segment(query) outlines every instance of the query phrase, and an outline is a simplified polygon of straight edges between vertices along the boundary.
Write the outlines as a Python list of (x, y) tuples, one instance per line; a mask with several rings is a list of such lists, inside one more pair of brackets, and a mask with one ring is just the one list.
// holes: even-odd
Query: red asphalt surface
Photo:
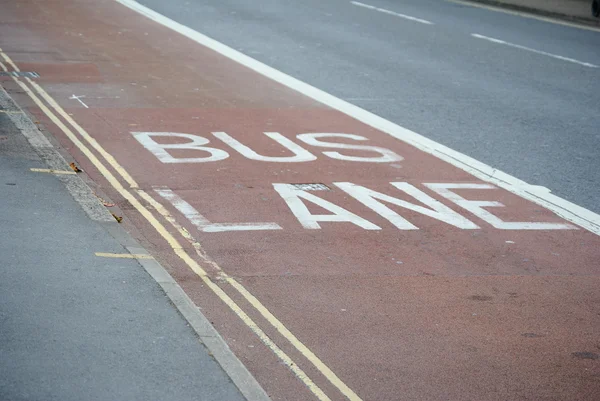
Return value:
[[(0, 47), (22, 70), (40, 73), (38, 83), (129, 172), (141, 188), (160, 201), (224, 271), (238, 280), (363, 400), (600, 400), (600, 334), (600, 238), (585, 230), (500, 230), (437, 194), (422, 183), (482, 183), (468, 173), (276, 83), (110, 0), (60, 1), (3, 1), (0, 17)], [(117, 193), (91, 163), (10, 79), (3, 77), (2, 82), (23, 107), (27, 108), (76, 160), (102, 193), (116, 203), (115, 213), (124, 215), (123, 224), (167, 269), (212, 322), (236, 354), (274, 400), (308, 400), (316, 397), (178, 257), (145, 219)], [(420, 230), (401, 230), (332, 183), (349, 182), (422, 206), (418, 201), (392, 186), (389, 182), (407, 182), (476, 224), (480, 229), (464, 230), (416, 212), (385, 203)], [(323, 183), (332, 190), (308, 192), (332, 202), (382, 228), (368, 231), (349, 222), (320, 222), (321, 229), (305, 229), (273, 187), (273, 183)], [(175, 132), (199, 135), (211, 141), (207, 146), (225, 150), (231, 156), (215, 162), (165, 164), (138, 142), (130, 132)], [(566, 223), (551, 212), (502, 189), (454, 191), (467, 199), (500, 201), (506, 206), (486, 209), (503, 220)], [(333, 401), (346, 398), (233, 289), (218, 279), (218, 271), (203, 264), (214, 279)], [(212, 222), (274, 222), (283, 228), (275, 231), (202, 232), (152, 188), (167, 186)], [(314, 132), (362, 135), (369, 141), (329, 138), (325, 141), (387, 148), (405, 160), (383, 163), (336, 160), (321, 153), (327, 151), (362, 157), (379, 157), (374, 151), (318, 148), (301, 142), (295, 135)], [(278, 132), (318, 157), (312, 161), (293, 163), (250, 160), (210, 134), (224, 131), (261, 155), (288, 157), (291, 153), (262, 132)], [(172, 150), (173, 157), (207, 157), (206, 151)], [(331, 213), (305, 200), (312, 214)], [(161, 220), (180, 241), (193, 251), (168, 223)], [(161, 143), (186, 142), (167, 138), (154, 138)], [(88, 109), (71, 96), (81, 96)]]

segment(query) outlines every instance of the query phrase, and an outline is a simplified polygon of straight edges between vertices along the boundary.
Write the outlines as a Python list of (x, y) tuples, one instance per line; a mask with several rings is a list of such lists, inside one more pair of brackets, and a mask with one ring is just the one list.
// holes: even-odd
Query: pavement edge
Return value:
[[(201, 342), (229, 377), (234, 384), (248, 401), (271, 401), (267, 393), (233, 352), (218, 332), (164, 267), (154, 259), (136, 259), (139, 263), (161, 288), (181, 315), (195, 332)], [(134, 238), (121, 227), (83, 179), (75, 175), (64, 175), (56, 174), (57, 179), (61, 180), (71, 195), (80, 205), (90, 219), (97, 222), (131, 254), (149, 254), (146, 249), (140, 246)], [(53, 170), (62, 170), (69, 169), (68, 163), (30, 118), (11, 97), (2, 85), (0, 85), (0, 110), (11, 111), (7, 116), (24, 136), (43, 161)]]
[(531, 14), (573, 23), (576, 23), (591, 27), (600, 28), (600, 20), (596, 19), (591, 16), (591, 1), (590, 4), (590, 17), (588, 18), (552, 11), (516, 4), (495, 0), (462, 0), (461, 2), (465, 4), (471, 3), (474, 5), (480, 4), (492, 7)]

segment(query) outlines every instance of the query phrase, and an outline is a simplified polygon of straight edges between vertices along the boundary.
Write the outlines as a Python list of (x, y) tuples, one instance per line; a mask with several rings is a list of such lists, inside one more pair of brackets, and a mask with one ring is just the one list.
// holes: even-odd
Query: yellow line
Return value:
[[(90, 145), (100, 153), (103, 157), (121, 176), (128, 184), (132, 188), (138, 188), (138, 184), (116, 160), (116, 159), (102, 148), (95, 139), (88, 134), (52, 97), (48, 95), (46, 91), (34, 81), (26, 77), (25, 79), (42, 97), (49, 104), (54, 108), (56, 112), (66, 120), (81, 136), (87, 140)], [(8, 64), (10, 64), (13, 69), (18, 72), (20, 71), (19, 67), (10, 59), (10, 57), (0, 49), (0, 54)]]
[(58, 114), (64, 118), (81, 136), (88, 141), (93, 148), (115, 169), (128, 184), (132, 188), (138, 188), (138, 184), (116, 160), (116, 159), (100, 146), (96, 140), (92, 137), (67, 113), (64, 110), (54, 99), (47, 94), (45, 90), (34, 81), (26, 77), (26, 81), (43, 97), (46, 102), (52, 106)]
[(52, 169), (34, 168), (30, 168), (30, 171), (35, 172), (46, 173), (55, 174), (68, 175), (72, 175), (77, 174), (73, 171), (58, 170)]
[(310, 361), (321, 373), (351, 401), (361, 401), (360, 397), (351, 389), (326, 365), (307, 347), (292, 333), (254, 296), (244, 287), (232, 277), (225, 275), (226, 281), (242, 294), (281, 334), (290, 341), (292, 345)]
[(0, 113), (11, 114), (23, 114), (23, 112), (19, 111), (2, 110), (0, 110)]
[(180, 225), (165, 207), (149, 195), (144, 190), (137, 190), (138, 194), (144, 199), (164, 217), (183, 237), (189, 241), (196, 250), (197, 254), (207, 263), (211, 264), (214, 268), (220, 272), (219, 276), (232, 286), (282, 335), (303, 355), (337, 388), (351, 401), (361, 401), (360, 397), (351, 389), (324, 363), (307, 347), (280, 321), (253, 295), (241, 284), (222, 270), (219, 265), (210, 259), (206, 254), (199, 243), (185, 228)]
[[(20, 70), (16, 64), (3, 52), (1, 48), (0, 47), (0, 52), (5, 61), (12, 66), (15, 71), (20, 72)], [(6, 72), (9, 70), (3, 65), (3, 70)]]
[(194, 248), (197, 254), (205, 264), (211, 265), (215, 271), (218, 271), (222, 276), (222, 270), (220, 266), (209, 258), (198, 241), (190, 234), (188, 230), (181, 226), (165, 207), (145, 192), (144, 190), (138, 189), (137, 192), (146, 202), (167, 220)]
[[(330, 369), (311, 351), (301, 342), (263, 305), (248, 291), (240, 284), (223, 272), (221, 275), (239, 292), (296, 348), (336, 387), (351, 401), (360, 401), (361, 399)], [(43, 88), (33, 81), (28, 78), (26, 79), (42, 97), (80, 133), (105, 159), (129, 183), (132, 188), (138, 188), (137, 184), (126, 171), (112, 156), (101, 147), (96, 140), (92, 137), (71, 118), (54, 99), (47, 94)], [(165, 218), (173, 224), (174, 219), (169, 220), (167, 217), (166, 209), (156, 202), (150, 204), (158, 210)], [(204, 260), (222, 271), (218, 265), (210, 260), (203, 251), (200, 255)], [(138, 194), (148, 201), (151, 198), (143, 190), (137, 190)], [(190, 234), (181, 227), (177, 230), (185, 237)], [(201, 276), (205, 278), (206, 272), (202, 271)], [(18, 69), (16, 65), (12, 64), (13, 68)], [(197, 242), (192, 237), (193, 242)]]
[(154, 259), (151, 255), (147, 254), (123, 254), (109, 253), (97, 252), (96, 251), (95, 256), (101, 257), (112, 258), (117, 258), (136, 259)]
[[(22, 82), (16, 77), (11, 78), (19, 85), (56, 126), (62, 130), (65, 134), (84, 154), (115, 189), (119, 193), (135, 207), (138, 211), (156, 230), (167, 242), (171, 247), (176, 255), (182, 259), (226, 305), (230, 307), (241, 319), (261, 340), (307, 387), (320, 401), (330, 401), (330, 399), (283, 350), (278, 347), (264, 332), (224, 291), (211, 280), (197, 262), (188, 255), (178, 242), (153, 215), (149, 210), (145, 207), (127, 190), (121, 184), (116, 178), (91, 151), (87, 146), (83, 144), (71, 130), (63, 124), (33, 92)], [(28, 79), (27, 80), (45, 100), (52, 99), (48, 103), (59, 108), (58, 104), (38, 85)], [(82, 128), (78, 126), (85, 135), (83, 135), (91, 144), (101, 148), (99, 144), (85, 132)], [(0, 48), (0, 54), (13, 68), (18, 69), (6, 54)], [(102, 154), (109, 164), (114, 158), (103, 150)], [(133, 181), (132, 187), (136, 188), (137, 184)], [(6, 70), (5, 66), (0, 62), (1, 66)]]
[(350, 400), (355, 401), (361, 401), (361, 399), (349, 388), (311, 351), (303, 344), (248, 291), (233, 278), (223, 271), (220, 266), (209, 258), (202, 248), (199, 242), (183, 227), (179, 224), (166, 208), (143, 190), (138, 189), (137, 193), (165, 218), (183, 237), (191, 243), (199, 257), (206, 263), (210, 265), (219, 272), (219, 277), (226, 280), (226, 282), (232, 285), (245, 298), (298, 350), (333, 384)]
[[(446, 0), (447, 2), (479, 8), (486, 9), (492, 11), (499, 12), (542, 21), (557, 24), (591, 31), (600, 32), (600, 28), (596, 28), (591, 26), (561, 20), (554, 18), (541, 16), (530, 13), (523, 11), (517, 11), (491, 5), (482, 4), (474, 3), (469, 1), (453, 0)], [(590, 6), (591, 8), (591, 1)]]

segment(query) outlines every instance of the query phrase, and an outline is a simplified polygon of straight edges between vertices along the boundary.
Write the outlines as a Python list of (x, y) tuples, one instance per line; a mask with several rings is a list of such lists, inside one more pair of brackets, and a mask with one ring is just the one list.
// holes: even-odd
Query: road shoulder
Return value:
[(600, 19), (593, 17), (591, 13), (591, 0), (550, 1), (538, 0), (463, 0), (461, 1), (452, 1), (466, 4), (470, 3), (474, 5), (479, 4), (496, 8), (531, 14), (585, 25), (593, 27), (600, 27)]

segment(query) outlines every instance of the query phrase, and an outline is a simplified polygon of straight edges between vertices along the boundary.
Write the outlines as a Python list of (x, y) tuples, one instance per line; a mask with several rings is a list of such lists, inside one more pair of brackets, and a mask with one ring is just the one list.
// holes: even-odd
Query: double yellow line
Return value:
[[(351, 389), (324, 363), (274, 316), (263, 304), (235, 279), (228, 275), (213, 261), (208, 257), (197, 240), (184, 228), (176, 220), (165, 207), (141, 189), (128, 172), (39, 85), (26, 76), (24, 82), (13, 76), (12, 78), (42, 111), (91, 162), (119, 194), (131, 204), (154, 228), (170, 246), (175, 254), (213, 291), (306, 386), (321, 401), (331, 400), (323, 391), (241, 308), (227, 293), (212, 280), (198, 262), (187, 253), (178, 241), (152, 213), (149, 209), (140, 202), (134, 193), (146, 202), (168, 221), (181, 236), (193, 246), (198, 257), (218, 271), (219, 278), (233, 287), (265, 319), (333, 385), (350, 401), (362, 401), (360, 397)], [(0, 48), (0, 56), (6, 63), (0, 62), (0, 69), (8, 71), (7, 63), (15, 71), (20, 71), (17, 65)], [(127, 184), (127, 189), (94, 153), (88, 146), (92, 147), (118, 174)], [(86, 141), (86, 145), (80, 138)]]

